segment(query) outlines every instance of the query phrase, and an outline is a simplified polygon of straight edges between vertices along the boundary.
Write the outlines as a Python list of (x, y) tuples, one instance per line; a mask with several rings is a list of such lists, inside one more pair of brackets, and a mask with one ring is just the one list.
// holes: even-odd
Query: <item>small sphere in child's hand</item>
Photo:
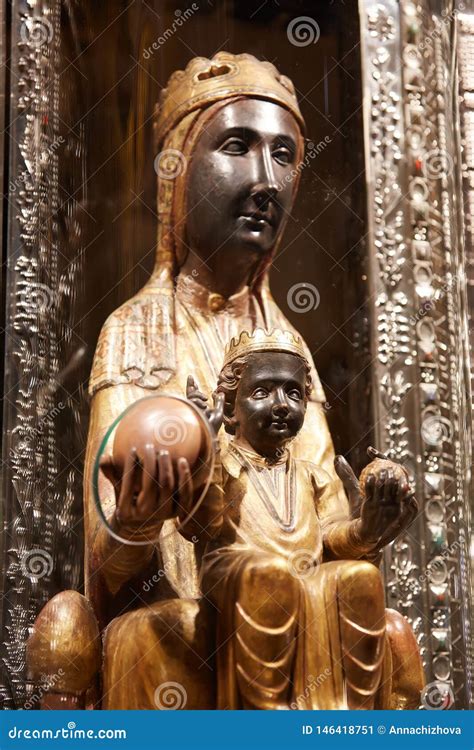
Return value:
[(391, 472), (392, 476), (399, 481), (404, 480), (408, 485), (408, 476), (406, 470), (399, 464), (388, 459), (376, 458), (362, 470), (359, 478), (359, 482), (361, 491), (365, 498), (367, 481), (370, 475), (375, 475), (375, 477), (379, 477), (381, 472)]

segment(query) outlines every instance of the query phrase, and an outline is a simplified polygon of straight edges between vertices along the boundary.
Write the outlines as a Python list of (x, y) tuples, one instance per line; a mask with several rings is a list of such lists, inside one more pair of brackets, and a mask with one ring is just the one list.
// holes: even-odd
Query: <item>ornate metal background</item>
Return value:
[[(11, 109), (8, 135), (10, 146), (8, 193), (8, 245), (6, 281), (6, 320), (2, 475), (4, 559), (1, 602), (2, 630), (0, 699), (4, 708), (23, 706), (29, 690), (25, 670), (25, 644), (31, 624), (44, 603), (59, 590), (81, 586), (82, 530), (78, 523), (82, 478), (79, 457), (72, 453), (83, 400), (82, 385), (68, 391), (66, 362), (71, 370), (77, 363), (71, 353), (73, 345), (69, 310), (78, 290), (77, 279), (81, 261), (81, 240), (80, 221), (63, 175), (76, 173), (81, 163), (81, 129), (70, 130), (60, 115), (59, 69), (61, 62), (62, 29), (61, 0), (17, 1), (11, 4), (11, 48), (8, 53), (11, 94)], [(62, 92), (68, 89), (68, 75), (62, 79)]]
[(369, 215), (370, 219), (373, 339), (376, 424), (379, 444), (407, 466), (415, 482), (421, 511), (414, 525), (386, 552), (385, 565), (388, 602), (408, 617), (419, 640), (429, 689), (460, 708), (469, 706), (472, 681), (470, 646), (469, 507), (471, 451), (466, 285), (460, 181), (461, 151), (456, 129), (459, 118), (457, 99), (456, 46), (452, 44), (459, 10), (451, 3), (412, 2), (408, 0), (377, 2), (361, 2), (365, 98), (365, 124)]
[(474, 391), (474, 228), (473, 224), (474, 218), (474, 13), (469, 14), (461, 12), (457, 18), (458, 47), (459, 57), (459, 84), (461, 119), (460, 124), (460, 133), (462, 149), (462, 173), (464, 200), (464, 214), (466, 266), (468, 289), (468, 311), (470, 327), (471, 369), (471, 396)]
[[(387, 600), (411, 620), (422, 650), (428, 683), (454, 699), (454, 707), (468, 707), (471, 691), (468, 531), (471, 454), (466, 278), (467, 256), (472, 257), (474, 70), (474, 25), (468, 8), (427, 0), (359, 0), (364, 84), (364, 109), (373, 353), (372, 379), (378, 444), (410, 468), (422, 509), (415, 524), (386, 554)], [(30, 691), (25, 670), (25, 641), (38, 610), (57, 590), (80, 587), (82, 547), (80, 524), (82, 468), (77, 446), (84, 444), (87, 412), (83, 378), (77, 375), (82, 355), (79, 325), (72, 326), (70, 311), (81, 289), (84, 240), (79, 205), (86, 206), (85, 187), (73, 198), (76, 184), (85, 185), (84, 135), (80, 122), (87, 93), (79, 89), (81, 74), (68, 35), (81, 5), (73, 0), (14, 0), (1, 6), (7, 8), (12, 32), (9, 59), (11, 97), (7, 210), (8, 215), (2, 487), (3, 525), (2, 628), (0, 698), (4, 708), (22, 707)], [(80, 386), (68, 389), (67, 378), (73, 369)]]

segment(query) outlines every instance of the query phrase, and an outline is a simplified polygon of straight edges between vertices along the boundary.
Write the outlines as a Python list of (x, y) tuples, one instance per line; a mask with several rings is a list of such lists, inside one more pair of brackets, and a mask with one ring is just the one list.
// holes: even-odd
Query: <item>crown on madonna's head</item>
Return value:
[(297, 100), (293, 83), (289, 78), (281, 74), (273, 64), (267, 61), (260, 61), (251, 54), (245, 53), (236, 55), (226, 51), (220, 51), (212, 58), (197, 57), (191, 60), (184, 70), (175, 71), (169, 79), (166, 87), (161, 92), (155, 112), (156, 121), (155, 125), (158, 144), (185, 114), (226, 98), (240, 96), (254, 97), (272, 101), (285, 107), (294, 115), (303, 129), (304, 123)]
[(307, 362), (307, 357), (301, 338), (289, 331), (278, 329), (267, 331), (261, 328), (256, 328), (251, 334), (246, 331), (242, 331), (239, 336), (233, 337), (225, 349), (224, 366), (225, 366), (237, 358), (255, 352), (264, 352), (271, 351), (289, 353), (298, 356)]

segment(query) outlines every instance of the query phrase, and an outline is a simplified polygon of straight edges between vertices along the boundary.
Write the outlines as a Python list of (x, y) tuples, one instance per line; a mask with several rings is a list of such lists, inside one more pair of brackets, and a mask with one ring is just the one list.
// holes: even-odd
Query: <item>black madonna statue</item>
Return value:
[[(155, 268), (146, 286), (107, 319), (100, 335), (90, 379), (91, 413), (84, 482), (86, 554), (86, 596), (64, 591), (52, 599), (41, 612), (29, 642), (28, 657), (32, 677), (63, 671), (63, 677), (43, 699), (44, 707), (89, 707), (115, 709), (165, 708), (170, 685), (177, 687), (179, 707), (218, 708), (216, 672), (216, 614), (211, 600), (200, 591), (199, 572), (207, 535), (187, 535), (177, 522), (170, 498), (179, 505), (188, 467), (185, 455), (171, 460), (165, 445), (140, 457), (132, 444), (118, 470), (110, 428), (125, 410), (149, 395), (201, 398), (198, 392), (213, 393), (224, 361), (225, 344), (244, 331), (279, 329), (297, 335), (271, 296), (267, 274), (297, 193), (299, 169), (304, 151), (304, 124), (291, 81), (272, 65), (246, 54), (219, 53), (213, 59), (197, 58), (171, 76), (156, 111), (156, 167), (158, 174), (158, 229)], [(339, 519), (351, 519), (351, 509), (360, 506), (360, 487), (349, 465), (340, 456), (336, 461), (323, 409), (324, 393), (307, 346), (302, 342), (301, 355), (309, 363), (311, 384), (304, 423), (292, 446), (292, 456), (316, 464), (327, 478)], [(408, 623), (394, 611), (386, 610), (384, 620), (386, 681), (377, 698), (379, 707), (417, 707), (422, 678), (418, 649)], [(371, 569), (382, 544), (368, 543), (354, 533), (351, 558), (364, 560), (350, 590), (374, 585)], [(307, 708), (348, 708), (344, 674), (316, 697), (302, 703)], [(365, 705), (363, 677), (352, 686), (353, 706), (373, 705), (373, 696)], [(409, 523), (417, 506), (406, 503), (400, 528)], [(230, 437), (221, 429), (216, 439), (224, 451)], [(94, 485), (101, 499), (102, 519), (94, 501)], [(273, 707), (270, 687), (267, 699), (256, 707)], [(290, 694), (279, 697), (278, 706), (290, 704)], [(197, 382), (186, 382), (191, 373)]]

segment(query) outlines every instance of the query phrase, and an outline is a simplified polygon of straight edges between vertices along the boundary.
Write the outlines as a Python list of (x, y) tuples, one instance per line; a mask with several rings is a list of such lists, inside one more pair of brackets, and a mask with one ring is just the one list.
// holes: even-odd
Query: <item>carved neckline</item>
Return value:
[[(296, 480), (294, 468), (294, 462), (287, 451), (278, 463), (270, 464), (262, 457), (231, 442), (228, 447), (237, 460), (246, 471), (257, 489), (259, 496), (270, 515), (282, 530), (286, 532), (292, 532), (295, 528), (295, 508)], [(273, 469), (278, 472), (284, 469), (285, 475), (284, 489), (285, 495), (285, 519), (282, 518), (275, 507), (274, 499), (279, 482), (275, 484), (271, 475)], [(257, 456), (264, 463), (259, 466), (260, 472), (255, 466)]]
[(177, 279), (176, 294), (183, 305), (190, 306), (204, 313), (216, 314), (222, 312), (235, 316), (245, 316), (250, 314), (250, 290), (248, 286), (244, 287), (241, 291), (227, 298), (215, 292), (211, 292), (205, 287), (197, 282), (195, 278), (190, 274), (186, 275), (180, 274)]

